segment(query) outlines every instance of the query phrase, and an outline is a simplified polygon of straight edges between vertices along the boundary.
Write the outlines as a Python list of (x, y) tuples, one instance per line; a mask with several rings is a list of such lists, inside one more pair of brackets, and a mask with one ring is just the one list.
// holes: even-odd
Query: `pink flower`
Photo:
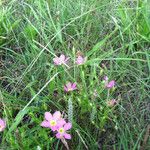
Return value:
[(76, 60), (76, 64), (81, 65), (85, 63), (86, 60), (87, 59), (81, 56), (78, 56)]
[(61, 53), (60, 57), (57, 57), (53, 58), (53, 61), (55, 65), (63, 65), (64, 64), (65, 66), (69, 58), (62, 54)]
[(56, 111), (53, 115), (49, 112), (45, 112), (45, 119), (41, 124), (42, 127), (51, 128), (52, 131), (56, 131), (59, 123), (59, 126), (61, 124), (62, 125), (66, 123), (64, 119), (61, 117), (61, 113), (58, 111)]
[(115, 85), (115, 80), (110, 80), (112, 81), (108, 82), (109, 78), (106, 76), (104, 76), (104, 79), (105, 87), (109, 89), (114, 87)]
[(116, 105), (117, 103), (118, 102), (114, 99), (107, 101), (107, 106), (112, 107)]
[(0, 132), (1, 132), (6, 128), (6, 124), (5, 120), (4, 120), (0, 118)]
[(104, 81), (108, 81), (108, 76), (104, 76)]
[(113, 80), (107, 83), (106, 84), (106, 88), (108, 88), (109, 89), (114, 87), (115, 85), (115, 81)]
[(71, 82), (67, 83), (64, 87), (65, 92), (67, 92), (72, 91), (77, 89), (77, 87), (76, 83), (72, 83)]
[(64, 126), (60, 125), (57, 130), (58, 134), (57, 132), (56, 137), (59, 139), (65, 138), (66, 139), (71, 139), (71, 135), (66, 132), (70, 129), (71, 129), (72, 125), (71, 123), (65, 123), (67, 124), (62, 125)]

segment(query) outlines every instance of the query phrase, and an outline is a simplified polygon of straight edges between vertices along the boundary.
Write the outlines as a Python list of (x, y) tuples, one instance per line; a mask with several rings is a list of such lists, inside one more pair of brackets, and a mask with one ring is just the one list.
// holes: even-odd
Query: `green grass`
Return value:
[[(0, 108), (0, 118), (4, 118), (7, 122), (7, 127), (4, 132), (0, 132), (0, 141), (1, 149), (28, 150), (35, 149), (39, 146), (43, 149), (54, 149), (58, 150), (65, 149), (63, 144), (59, 141), (49, 129), (42, 128), (40, 124), (43, 120), (45, 111), (53, 112), (57, 110), (61, 111), (70, 119), (72, 119), (73, 127), (71, 130), (72, 140), (67, 141), (71, 150), (82, 150), (86, 149), (93, 150), (99, 149), (130, 150), (150, 149), (150, 138), (146, 138), (150, 121), (149, 115), (150, 105), (150, 74), (150, 10), (150, 0), (136, 0), (132, 1), (128, 0), (78, 0), (74, 1), (70, 0), (28, 0), (24, 1), (14, 0), (4, 0), (0, 2)], [(74, 62), (78, 51), (81, 51), (87, 58), (87, 62), (81, 66), (77, 66), (69, 62), (70, 69), (64, 66), (55, 66), (53, 63), (53, 58), (62, 53), (70, 57), (70, 62)], [(117, 83), (115, 89), (111, 90), (108, 98), (108, 91), (104, 89), (103, 78), (106, 75)], [(77, 83), (78, 90), (68, 94), (64, 93), (63, 86), (69, 81)], [(106, 106), (106, 98), (110, 99), (114, 98), (120, 101), (113, 109)], [(95, 89), (98, 93), (98, 97), (92, 96)], [(55, 91), (58, 94), (54, 95)]]

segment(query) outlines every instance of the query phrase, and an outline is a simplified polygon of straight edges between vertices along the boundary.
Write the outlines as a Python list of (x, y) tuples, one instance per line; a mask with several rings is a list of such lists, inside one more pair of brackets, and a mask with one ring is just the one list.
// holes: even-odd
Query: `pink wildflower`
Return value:
[(72, 83), (71, 82), (67, 83), (64, 87), (65, 92), (67, 92), (72, 91), (77, 89), (77, 87), (76, 83)]
[(81, 65), (85, 63), (86, 60), (87, 59), (81, 56), (78, 56), (76, 60), (76, 64)]
[(71, 123), (65, 123), (67, 124), (62, 125), (64, 126), (60, 125), (57, 130), (58, 134), (57, 132), (56, 136), (58, 139), (63, 139), (63, 138), (67, 139), (71, 139), (71, 135), (66, 132), (70, 129), (71, 129), (72, 125)]
[(4, 120), (0, 118), (0, 132), (1, 132), (6, 128), (6, 124), (5, 120)]
[(49, 112), (45, 112), (45, 119), (41, 124), (42, 127), (51, 128), (52, 131), (56, 131), (59, 123), (59, 126), (61, 123), (61, 125), (65, 124), (65, 120), (63, 118), (62, 120), (61, 113), (58, 111), (56, 111), (53, 115)]
[(106, 76), (104, 76), (104, 81), (108, 81), (108, 77)]
[(53, 58), (53, 61), (55, 65), (63, 65), (64, 64), (65, 66), (69, 58), (62, 54), (61, 53), (60, 57), (57, 57)]
[(115, 81), (113, 80), (111, 81), (106, 84), (106, 88), (110, 88), (109, 89), (114, 87), (115, 85)]
[(115, 85), (115, 80), (110, 80), (112, 81), (108, 82), (109, 78), (106, 76), (104, 76), (105, 87), (109, 89), (113, 88)]
[(114, 99), (107, 101), (107, 106), (112, 107), (116, 105), (117, 103), (118, 102)]

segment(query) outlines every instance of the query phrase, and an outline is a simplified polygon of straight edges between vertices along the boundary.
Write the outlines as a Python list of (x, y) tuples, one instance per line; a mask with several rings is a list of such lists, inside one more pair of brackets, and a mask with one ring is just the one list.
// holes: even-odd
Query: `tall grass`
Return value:
[[(150, 52), (149, 48), (150, 36), (150, 15), (149, 11), (150, 5), (150, 1), (134, 0), (136, 1), (118, 0), (107, 0), (103, 1), (93, 0), (78, 0), (74, 1), (70, 0), (31, 0), (21, 1), (14, 0), (10, 1), (3, 1), (0, 4), (0, 83), (0, 104), (1, 108), (0, 113), (0, 118), (5, 118), (7, 122), (7, 129), (0, 135), (1, 149), (39, 149), (63, 149), (63, 144), (53, 136), (50, 130), (44, 129), (40, 126), (45, 111), (51, 111), (60, 110), (66, 115), (73, 124), (73, 129), (71, 130), (72, 140), (68, 142), (70, 149), (74, 150), (87, 149), (93, 150), (98, 149), (122, 149), (126, 150), (149, 149), (150, 144), (148, 139), (146, 138), (148, 125), (150, 122), (149, 114), (150, 106), (149, 100), (150, 82)], [(69, 63), (70, 69), (64, 66), (56, 67), (53, 63), (53, 58), (62, 53), (70, 57), (70, 62), (74, 62), (78, 51), (88, 58), (84, 66), (77, 66), (73, 64)], [(108, 95), (107, 91), (103, 87), (102, 81), (104, 74), (115, 80), (117, 84), (115, 89), (109, 93), (109, 99), (115, 98), (119, 101), (118, 105), (113, 108), (107, 108), (105, 103)], [(79, 91), (69, 94), (64, 94), (63, 87), (68, 81), (77, 82)], [(92, 96), (96, 89), (98, 96)]]

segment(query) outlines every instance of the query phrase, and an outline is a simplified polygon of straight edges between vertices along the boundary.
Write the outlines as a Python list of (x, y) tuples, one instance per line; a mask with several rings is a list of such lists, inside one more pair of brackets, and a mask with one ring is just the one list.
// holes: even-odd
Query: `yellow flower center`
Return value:
[(60, 134), (64, 133), (65, 129), (64, 131), (64, 128), (60, 128), (59, 131)]
[(57, 124), (55, 120), (51, 120), (50, 123), (51, 126), (56, 126), (56, 124)]
[(72, 91), (74, 89), (70, 88), (69, 87), (68, 91)]

